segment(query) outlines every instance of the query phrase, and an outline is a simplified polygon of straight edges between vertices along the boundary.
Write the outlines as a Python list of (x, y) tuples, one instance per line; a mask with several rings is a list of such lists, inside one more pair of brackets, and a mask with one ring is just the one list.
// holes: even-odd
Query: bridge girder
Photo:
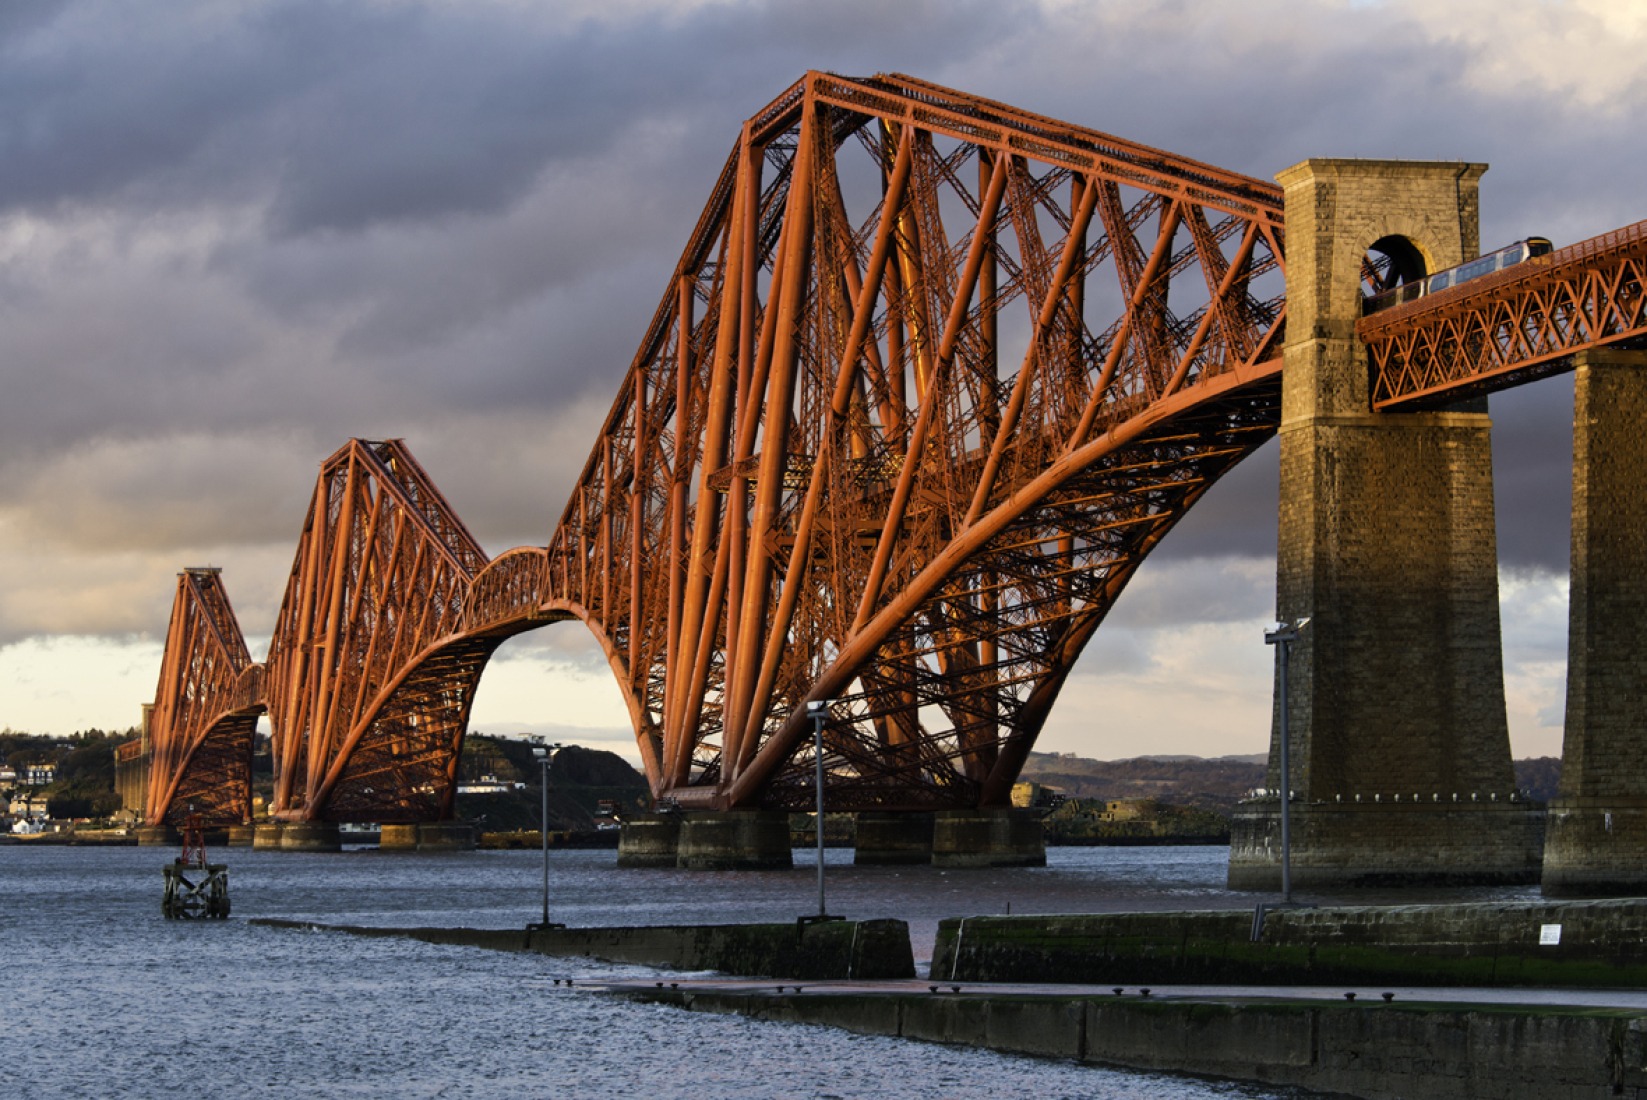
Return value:
[[(487, 563), (487, 556), (401, 441), (350, 441), (323, 464), (295, 556), (270, 648), (266, 676), (276, 783), (271, 813), (286, 820), (426, 820), (449, 813), (457, 758), (478, 671), (471, 653), (477, 646), (457, 638), (469, 585)], [(446, 669), (452, 680), (444, 690), (429, 685), (428, 668)], [(466, 654), (452, 663), (449, 650)]]
[[(264, 704), (274, 728), (277, 816), (300, 820), (424, 820), (449, 814), (457, 756), (485, 660), (505, 638), (551, 620), (578, 618), (591, 628), (623, 690), (653, 794), (689, 807), (803, 806), (814, 767), (805, 704), (831, 700), (824, 758), (829, 805), (836, 809), (925, 809), (1002, 803), (1079, 653), (1147, 554), (1205, 490), (1277, 429), (1285, 311), (1281, 193), (1274, 185), (898, 75), (858, 80), (811, 72), (742, 127), (547, 547), (521, 547), (490, 562), (402, 443), (353, 440), (324, 463), (290, 576), (266, 667), (198, 652), (204, 634), (173, 622), (159, 699), (169, 728), (249, 732)], [(1375, 406), (1434, 401), (1562, 369), (1575, 343), (1633, 340), (1644, 334), (1639, 274), (1647, 227), (1622, 239), (1364, 321), (1359, 332), (1374, 350)], [(183, 700), (216, 711), (216, 718), (183, 716)]]
[(190, 568), (179, 574), (152, 715), (149, 722), (149, 757), (144, 814), (148, 824), (179, 823), (191, 808), (208, 824), (239, 824), (251, 820), (251, 764), (253, 732), (260, 713), (262, 666), (253, 664), (218, 571), (214, 568)]
[(1280, 191), (1272, 185), (897, 75), (856, 81), (813, 72), (744, 125), (548, 548), (543, 593), (587, 608), (625, 682), (654, 793), (688, 806), (799, 805), (813, 765), (799, 710), (808, 699), (834, 699), (825, 765), (832, 804), (842, 809), (955, 807), (1002, 800), (1075, 656), (1144, 555), (1209, 484), (1271, 434), (1282, 309)]

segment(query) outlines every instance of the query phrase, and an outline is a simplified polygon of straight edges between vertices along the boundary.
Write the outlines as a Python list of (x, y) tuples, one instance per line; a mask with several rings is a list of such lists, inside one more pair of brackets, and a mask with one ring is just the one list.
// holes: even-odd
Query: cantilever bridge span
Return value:
[[(216, 573), (189, 570), (180, 581), (152, 725), (151, 823), (175, 817), (184, 794), (221, 820), (246, 820), (251, 723), (269, 714), (277, 771), (274, 815), (289, 820), (431, 821), (449, 814), (469, 706), (488, 657), (505, 638), (553, 620), (580, 619), (598, 638), (624, 694), (653, 794), (687, 808), (804, 807), (814, 766), (805, 703), (831, 700), (824, 759), (829, 806), (842, 810), (959, 808), (1002, 803), (1077, 657), (1143, 559), (1208, 487), (1277, 431), (1286, 294), (1281, 194), (1275, 185), (898, 75), (859, 80), (812, 72), (742, 127), (549, 543), (488, 558), (402, 443), (351, 441), (323, 464), (265, 664), (251, 664)], [(1559, 252), (1543, 265), (1367, 319), (1378, 407), (1439, 400), (1555, 371), (1578, 348), (1641, 338), (1647, 237), (1638, 226), (1606, 245)]]

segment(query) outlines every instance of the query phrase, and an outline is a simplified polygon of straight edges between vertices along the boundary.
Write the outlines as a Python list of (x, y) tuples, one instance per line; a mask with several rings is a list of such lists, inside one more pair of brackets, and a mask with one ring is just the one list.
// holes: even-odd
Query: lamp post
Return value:
[(822, 732), (829, 715), (829, 707), (832, 700), (814, 700), (807, 703), (806, 714), (812, 719), (814, 727), (816, 810), (815, 823), (816, 863), (818, 900), (818, 910), (816, 916), (799, 918), (802, 923), (840, 919), (828, 915), (825, 899), (824, 836), (824, 777)]
[(1279, 707), (1279, 736), (1281, 855), (1282, 904), (1291, 906), (1292, 902), (1290, 867), (1290, 748), (1288, 670), (1291, 644), (1298, 640), (1300, 630), (1310, 621), (1309, 616), (1292, 623), (1275, 623), (1265, 632), (1265, 643), (1276, 647)]
[(540, 766), (541, 809), (540, 814), (540, 835), (542, 854), (542, 903), (541, 922), (528, 926), (528, 930), (545, 930), (565, 926), (557, 923), (551, 923), (549, 917), (549, 876), (548, 805), (549, 777), (553, 752), (562, 749), (562, 744), (544, 745), (540, 743), (533, 746), (532, 751)]

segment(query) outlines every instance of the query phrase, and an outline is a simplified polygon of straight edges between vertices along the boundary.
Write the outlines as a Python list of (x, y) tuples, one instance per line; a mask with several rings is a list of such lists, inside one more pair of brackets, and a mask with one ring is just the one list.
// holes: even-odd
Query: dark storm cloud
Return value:
[[(1264, 179), (1305, 158), (1338, 156), (1483, 161), (1492, 164), (1482, 190), (1482, 240), (1484, 249), (1537, 233), (1565, 244), (1647, 216), (1637, 190), (1617, 183), (1640, 175), (1640, 151), (1616, 136), (1627, 111), (1622, 101), (1580, 110), (1569, 96), (1534, 77), (1488, 86), (1476, 77), (1503, 42), (1434, 33), (1393, 4), (1216, 6), (1161, 4), (1134, 21), (1115, 17), (1113, 6), (1063, 8), (1038, 42), (1034, 67), (992, 67), (974, 90)], [(1494, 399), (1501, 559), (1507, 566), (1564, 575), (1568, 558), (1571, 380), (1562, 378)], [(1168, 558), (1275, 553), (1275, 452), (1267, 447), (1224, 480), (1163, 543), (1160, 553)], [(1639, 103), (1641, 83), (1630, 85)]]
[(730, 144), (738, 123), (811, 64), (889, 62), (918, 49), (963, 53), (1014, 21), (1015, 4), (713, 5), (690, 12), (604, 20), (559, 18), (552, 7), (301, 0), (242, 8), (176, 4), (160, 19), (151, 8), (105, 0), (50, 7), (0, 25), (0, 148), (9, 164), (0, 184), (0, 210), (89, 202), (187, 203), (220, 198), (225, 188), (276, 186), (271, 218), (277, 235), (356, 230), (374, 224), (496, 212), (522, 196), (549, 161), (580, 158), (632, 139), (643, 121), (672, 120), (720, 137), (696, 152), (712, 165)]
[[(100, 593), (71, 619), (74, 630), (96, 629), (96, 608), (149, 599), (159, 608), (109, 625), (164, 619), (165, 584), (145, 598), (135, 588), (205, 554), (249, 568), (288, 561), (318, 462), (350, 435), (405, 437), (488, 549), (545, 539), (741, 122), (810, 68), (912, 74), (1265, 178), (1307, 155), (1486, 159), (1482, 239), (1490, 244), (1540, 231), (1563, 242), (1638, 218), (1639, 154), (1619, 128), (1641, 98), (1638, 80), (1614, 104), (1577, 106), (1544, 81), (1474, 79), (1496, 42), (1412, 19), (1407, 5), (1150, 3), (721, 3), (674, 10), (564, 12), (560, 5), (293, 0), (279, 3), (145, 5), (89, 0), (0, 5), (0, 366), (0, 529), (22, 549), (77, 565), (31, 574), (69, 591), (108, 545), (149, 552), (160, 565), (109, 561), (132, 591)], [(1254, 614), (1250, 562), (1274, 555), (1276, 485), (1273, 445), (1230, 475), (1179, 526), (1127, 596), (1138, 613), (1174, 623)], [(1502, 556), (1515, 568), (1565, 572), (1568, 397), (1534, 388), (1495, 401)], [(47, 597), (0, 613), (0, 639), (53, 629)], [(279, 595), (276, 580), (229, 579), (255, 605)], [(1234, 560), (1206, 581), (1181, 580), (1200, 560)]]

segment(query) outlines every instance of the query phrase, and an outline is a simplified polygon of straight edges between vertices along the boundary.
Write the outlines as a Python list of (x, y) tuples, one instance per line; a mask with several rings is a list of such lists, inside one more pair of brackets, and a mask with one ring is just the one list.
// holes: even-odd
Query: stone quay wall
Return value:
[(425, 942), (595, 959), (691, 971), (716, 970), (725, 974), (815, 980), (914, 978), (915, 972), (907, 923), (901, 920), (834, 921), (809, 923), (534, 929), (395, 928), (335, 925), (275, 919), (257, 919), (251, 923), (269, 926), (341, 932), (360, 936), (409, 938)]
[(1523, 1095), (1558, 1100), (1647, 1095), (1647, 1018), (1620, 1011), (1358, 1002), (1182, 1000), (1128, 996), (1033, 996), (979, 991), (918, 993), (733, 991), (684, 987), (624, 990), (631, 998), (701, 1011), (744, 1015), (760, 1019), (834, 1026), (862, 1034), (884, 1035), (1133, 1069), (1200, 1075), (1296, 1086), (1376, 1100), (1469, 1100)]
[(1647, 985), (1647, 900), (1284, 909), (1266, 912), (1257, 939), (1251, 910), (951, 919), (940, 923), (932, 960), (931, 977), (944, 981), (1086, 983), (1103, 985), (1248, 983), (1269, 984), (1374, 983), (1437, 986), (1534, 986), (1613, 988)]

